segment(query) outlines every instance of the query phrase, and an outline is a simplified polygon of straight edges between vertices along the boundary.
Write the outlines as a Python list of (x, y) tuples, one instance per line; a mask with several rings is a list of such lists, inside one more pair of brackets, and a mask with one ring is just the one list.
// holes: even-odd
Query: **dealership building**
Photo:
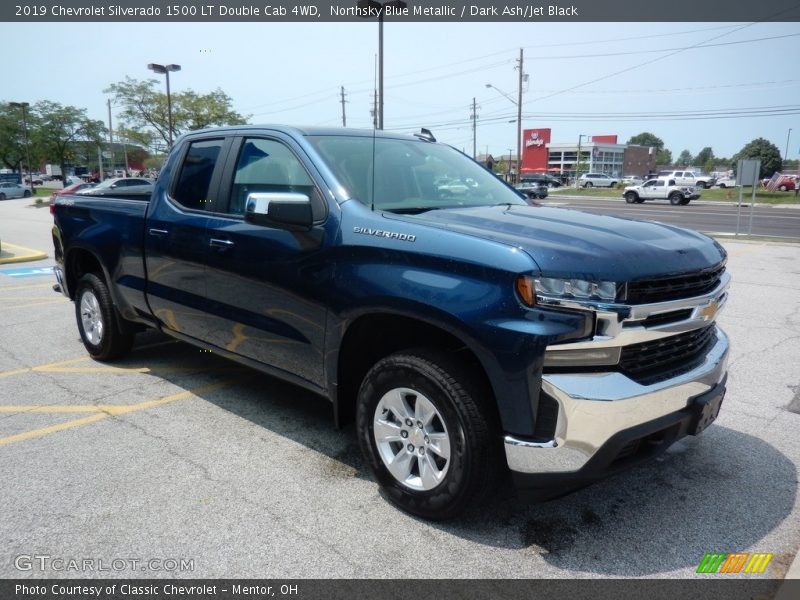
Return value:
[(521, 175), (547, 172), (557, 176), (574, 177), (579, 164), (581, 173), (590, 172), (602, 172), (614, 177), (621, 177), (625, 175), (645, 175), (656, 170), (656, 149), (652, 147), (622, 144), (617, 143), (617, 135), (582, 135), (577, 143), (551, 143), (551, 129), (547, 128), (525, 130), (523, 134), (523, 151), (521, 169)]

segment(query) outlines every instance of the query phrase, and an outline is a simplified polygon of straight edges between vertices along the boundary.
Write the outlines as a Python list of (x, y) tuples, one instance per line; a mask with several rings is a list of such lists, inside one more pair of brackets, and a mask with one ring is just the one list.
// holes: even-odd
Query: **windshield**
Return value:
[(449, 146), (422, 141), (354, 136), (310, 136), (309, 140), (325, 160), (350, 197), (370, 206), (380, 210), (411, 213), (434, 209), (506, 204), (527, 204), (524, 200), (489, 171)]

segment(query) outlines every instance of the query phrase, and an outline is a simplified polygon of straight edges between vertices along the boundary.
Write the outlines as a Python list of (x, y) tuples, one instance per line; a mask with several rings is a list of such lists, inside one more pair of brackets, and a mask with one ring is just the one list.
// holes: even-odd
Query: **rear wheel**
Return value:
[(637, 202), (638, 198), (637, 194), (634, 192), (627, 192), (625, 195), (625, 199), (627, 203), (632, 204)]
[(677, 205), (681, 204), (682, 200), (684, 199), (683, 196), (679, 193), (674, 193), (669, 196), (669, 200), (672, 205)]
[(128, 353), (133, 345), (134, 334), (120, 332), (117, 322), (116, 310), (114, 306), (108, 289), (104, 281), (94, 273), (90, 273), (83, 276), (78, 283), (75, 299), (75, 308), (78, 327), (84, 345), (91, 356), (95, 359), (101, 361), (109, 361), (120, 358)]
[(31, 196), (31, 194), (30, 190), (25, 190), (22, 197), (27, 198)]
[(0, 193), (0, 201), (4, 200), (6, 199), (6, 195), (4, 193)]
[(785, 185), (781, 185), (779, 188), (780, 191), (784, 192), (788, 190), (788, 187)]
[(388, 499), (403, 510), (430, 519), (445, 519), (455, 516), (492, 489), (494, 481), (500, 471), (498, 435), (490, 412), (482, 402), (486, 395), (467, 370), (442, 352), (422, 349), (393, 354), (381, 360), (370, 369), (361, 386), (358, 397), (357, 423), (359, 443), (366, 460)]
[(698, 181), (697, 183), (696, 181), (696, 187), (703, 189), (705, 189), (708, 187), (706, 183), (702, 181)]

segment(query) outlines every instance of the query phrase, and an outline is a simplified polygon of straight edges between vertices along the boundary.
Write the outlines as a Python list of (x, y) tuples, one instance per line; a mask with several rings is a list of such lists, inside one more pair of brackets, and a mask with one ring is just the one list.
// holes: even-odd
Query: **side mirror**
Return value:
[(292, 231), (307, 231), (312, 228), (313, 218), (311, 200), (307, 195), (298, 193), (266, 192), (248, 194), (245, 205), (245, 220), (253, 224), (280, 228)]

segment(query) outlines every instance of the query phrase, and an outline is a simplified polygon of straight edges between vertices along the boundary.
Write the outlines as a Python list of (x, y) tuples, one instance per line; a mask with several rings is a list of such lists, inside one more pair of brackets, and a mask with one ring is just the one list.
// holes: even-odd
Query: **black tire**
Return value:
[(593, 187), (593, 183), (591, 182), (587, 182), (584, 184), (584, 188), (591, 188)]
[(682, 200), (684, 199), (682, 195), (679, 193), (674, 193), (669, 196), (669, 200), (671, 204), (676, 206), (681, 204)]
[(6, 199), (6, 195), (4, 193), (0, 193), (0, 201), (4, 200)]
[(727, 186), (723, 183), (721, 184), (719, 184), (719, 186), (721, 189), (725, 189), (726, 187)]
[(636, 203), (638, 199), (638, 195), (634, 192), (628, 192), (624, 195), (626, 203), (631, 204)]
[(547, 196), (547, 194), (540, 194), (539, 196), (538, 194), (538, 199), (545, 199)]
[(682, 205), (684, 206), (689, 204), (691, 200), (690, 198), (685, 198), (681, 200), (680, 205)]
[(788, 191), (788, 187), (785, 185), (781, 185), (779, 188), (780, 191), (784, 192)]
[[(500, 439), (492, 412), (480, 401), (488, 396), (464, 366), (438, 351), (419, 349), (392, 354), (376, 363), (365, 376), (358, 394), (357, 425), (359, 443), (364, 456), (387, 499), (403, 510), (428, 519), (439, 520), (452, 518), (496, 488), (495, 481), (502, 471), (500, 461)], [(435, 408), (436, 415), (429, 420), (440, 433), (431, 435), (446, 436), (449, 445), (447, 461), (429, 447), (427, 433), (417, 425), (417, 408), (424, 400)], [(398, 436), (405, 431), (400, 441), (383, 440), (380, 449), (375, 430), (380, 417), (384, 423), (389, 423)], [(441, 478), (424, 490), (423, 461), (436, 461)], [(386, 453), (393, 459), (410, 465), (403, 481), (389, 471)], [(412, 421), (397, 416), (388, 398), (399, 398)], [(411, 487), (416, 480), (418, 489)], [(425, 435), (423, 444), (419, 435)]]
[[(75, 296), (75, 311), (77, 324), (82, 341), (88, 352), (97, 361), (112, 361), (126, 355), (130, 350), (134, 341), (134, 333), (121, 333), (118, 323), (118, 317), (108, 289), (104, 281), (94, 273), (90, 273), (83, 276), (78, 283)], [(94, 326), (87, 329), (92, 321)]]
[(638, 203), (640, 204), (645, 202), (645, 199), (640, 197), (638, 199), (637, 197), (636, 203)]
[(31, 197), (32, 194), (31, 194), (30, 190), (25, 190), (22, 197), (27, 198)]
[(701, 189), (707, 189), (708, 185), (704, 182), (700, 181), (696, 183), (696, 187), (697, 187)]

